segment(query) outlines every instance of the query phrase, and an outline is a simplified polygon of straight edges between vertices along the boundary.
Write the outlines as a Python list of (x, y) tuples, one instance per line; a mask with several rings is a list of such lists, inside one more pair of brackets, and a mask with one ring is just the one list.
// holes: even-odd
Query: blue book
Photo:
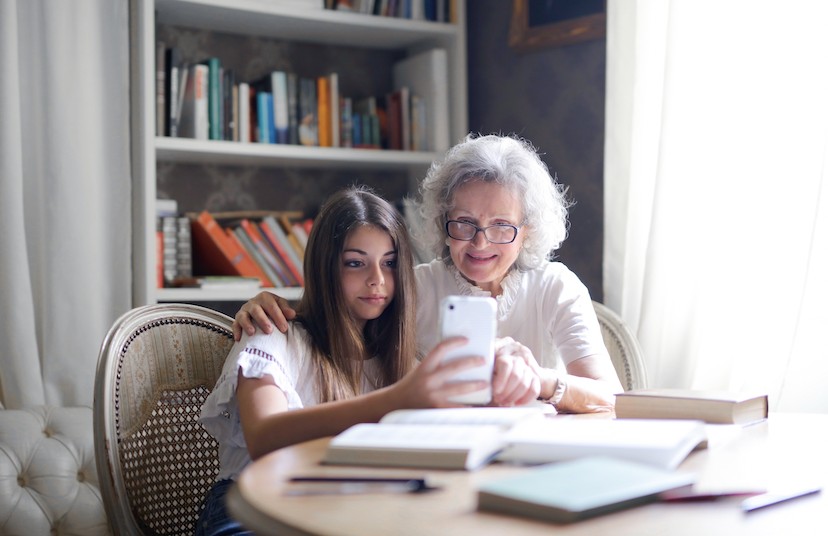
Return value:
[(695, 480), (694, 474), (675, 472), (636, 462), (606, 457), (587, 457), (533, 468), (513, 476), (485, 482), (478, 490), (478, 510), (505, 513), (559, 523), (568, 523), (656, 501), (661, 493), (691, 486)]
[(266, 95), (267, 105), (267, 110), (269, 119), (268, 123), (269, 135), (269, 143), (277, 143), (277, 135), (275, 123), (273, 118), (274, 116), (274, 103), (273, 94), (271, 93)]
[(272, 97), (269, 93), (259, 91), (256, 95), (256, 101), (258, 140), (259, 143), (271, 143), (270, 132), (271, 132), (272, 114), (269, 110), (271, 109), (268, 105), (268, 97)]

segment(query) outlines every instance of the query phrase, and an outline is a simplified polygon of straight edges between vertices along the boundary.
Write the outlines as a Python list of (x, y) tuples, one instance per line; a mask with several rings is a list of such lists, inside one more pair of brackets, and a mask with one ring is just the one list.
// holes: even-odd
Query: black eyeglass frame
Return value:
[[(510, 224), (497, 224), (481, 228), (476, 225), (469, 222), (458, 220), (448, 220), (445, 224), (446, 233), (451, 238), (455, 240), (466, 241), (472, 241), (476, 237), (477, 233), (482, 232), (487, 241), (494, 244), (506, 244), (513, 243), (517, 236), (518, 232), (522, 226), (517, 226)], [(486, 231), (492, 228), (497, 228), (502, 229), (508, 227), (513, 229), (514, 233), (511, 240), (503, 242), (494, 241), (490, 239)], [(466, 225), (474, 228), (475, 232), (468, 238), (460, 238), (453, 236), (449, 228), (452, 223)]]

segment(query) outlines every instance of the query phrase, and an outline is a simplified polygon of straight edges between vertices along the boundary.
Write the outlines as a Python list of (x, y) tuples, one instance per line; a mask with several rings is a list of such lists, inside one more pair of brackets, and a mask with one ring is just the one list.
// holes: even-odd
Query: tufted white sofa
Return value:
[(92, 409), (88, 407), (54, 407), (41, 406), (22, 410), (0, 409), (0, 535), (17, 536), (94, 536), (111, 534), (101, 496), (95, 461), (93, 441)]

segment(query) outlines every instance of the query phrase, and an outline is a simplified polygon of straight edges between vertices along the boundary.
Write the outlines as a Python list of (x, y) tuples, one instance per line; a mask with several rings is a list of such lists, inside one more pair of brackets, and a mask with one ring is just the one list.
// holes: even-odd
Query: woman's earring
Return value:
[(446, 246), (450, 246), (450, 238), (447, 237), (445, 240), (445, 244)]

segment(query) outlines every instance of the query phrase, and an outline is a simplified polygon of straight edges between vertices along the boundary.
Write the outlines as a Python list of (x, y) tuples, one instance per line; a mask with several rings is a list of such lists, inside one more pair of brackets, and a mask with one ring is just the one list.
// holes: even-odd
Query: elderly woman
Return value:
[[(536, 396), (564, 412), (588, 412), (612, 410), (615, 393), (623, 391), (605, 347), (587, 288), (564, 264), (549, 261), (567, 235), (567, 203), (562, 187), (555, 181), (531, 144), (514, 136), (469, 136), (432, 165), (420, 188), (420, 212), (427, 224), (420, 238), (437, 258), (416, 267), (418, 344), (421, 349), (433, 348), (439, 337), (437, 314), (439, 300), (450, 294), (493, 296), (498, 304), (498, 328), (500, 355), (518, 356), (522, 362), (498, 359), (493, 382), (495, 404), (521, 404)], [(258, 324), (266, 332), (272, 331), (271, 318), (283, 330), (285, 316), (294, 316), (285, 301), (265, 291), (246, 303), (237, 314), (234, 328), (238, 337), (243, 329), (252, 334)]]

